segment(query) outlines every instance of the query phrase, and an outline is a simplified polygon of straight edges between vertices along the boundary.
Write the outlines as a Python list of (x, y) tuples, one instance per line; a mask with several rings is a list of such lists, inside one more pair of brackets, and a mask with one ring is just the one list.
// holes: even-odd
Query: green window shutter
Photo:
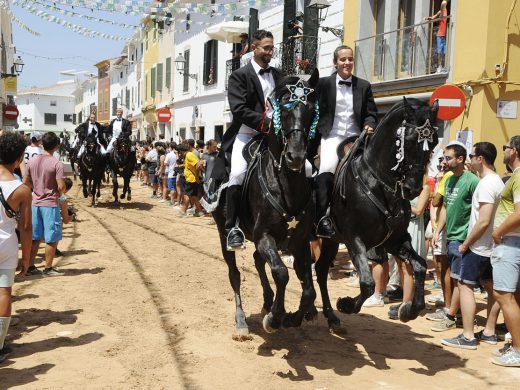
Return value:
[(162, 92), (163, 80), (163, 64), (161, 63), (157, 65), (157, 91), (158, 91)]
[(144, 90), (144, 100), (145, 102), (148, 98), (148, 74), (145, 75)]
[(171, 59), (169, 56), (166, 60), (165, 81), (165, 86), (169, 89), (171, 86)]
[(156, 93), (156, 68), (154, 67), (152, 67), (151, 72), (151, 96), (154, 100)]

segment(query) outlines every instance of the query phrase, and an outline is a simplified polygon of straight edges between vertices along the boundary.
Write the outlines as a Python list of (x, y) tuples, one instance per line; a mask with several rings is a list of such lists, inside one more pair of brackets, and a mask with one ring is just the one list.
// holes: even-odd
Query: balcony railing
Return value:
[(443, 58), (437, 54), (437, 33), (439, 26), (439, 20), (430, 21), (387, 32), (355, 41), (356, 57), (356, 74), (360, 77), (368, 80), (373, 83), (448, 72), (451, 36), (450, 32), (451, 28), (450, 17), (448, 16), (448, 23), (446, 33), (444, 63), (439, 63)]
[[(320, 42), (317, 37), (309, 36), (300, 36), (275, 45), (272, 58), (270, 65), (279, 69), (286, 75), (294, 75), (311, 74), (317, 66), (318, 57)], [(253, 52), (250, 52), (237, 59), (226, 60), (226, 71), (225, 88), (228, 89), (228, 80), (231, 73), (235, 70), (247, 64), (253, 56)]]

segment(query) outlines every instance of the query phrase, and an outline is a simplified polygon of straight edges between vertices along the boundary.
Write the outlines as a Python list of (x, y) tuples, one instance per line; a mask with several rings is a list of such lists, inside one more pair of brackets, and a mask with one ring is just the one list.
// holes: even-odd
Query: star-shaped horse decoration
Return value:
[(299, 223), (299, 221), (295, 218), (293, 217), (291, 221), (287, 222), (288, 228), (289, 229), (295, 229)]
[(433, 141), (433, 135), (437, 128), (432, 126), (431, 125), (429, 119), (427, 119), (425, 123), (421, 126), (420, 127), (416, 127), (415, 130), (418, 134), (418, 138), (417, 142), (419, 143), (423, 142), (423, 150), (428, 150), (428, 142), (432, 143)]
[(289, 101), (298, 101), (304, 103), (308, 102), (307, 101), (307, 96), (314, 91), (314, 89), (307, 87), (303, 84), (303, 82), (300, 78), (297, 83), (293, 85), (286, 85), (290, 92), (291, 94)]

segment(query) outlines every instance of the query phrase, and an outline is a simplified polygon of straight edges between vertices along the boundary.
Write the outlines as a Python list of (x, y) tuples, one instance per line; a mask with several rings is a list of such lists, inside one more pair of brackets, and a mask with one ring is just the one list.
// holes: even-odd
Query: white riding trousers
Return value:
[(330, 135), (326, 138), (322, 138), (320, 146), (320, 165), (319, 174), (326, 173), (330, 173), (334, 174), (336, 170), (339, 160), (337, 153), (337, 149), (341, 142), (348, 138), (347, 135)]

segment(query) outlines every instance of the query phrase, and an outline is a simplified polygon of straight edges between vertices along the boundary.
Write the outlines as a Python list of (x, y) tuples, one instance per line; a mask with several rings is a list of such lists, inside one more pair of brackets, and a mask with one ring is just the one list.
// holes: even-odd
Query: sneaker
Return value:
[(156, 199), (157, 197), (157, 195), (155, 194), (153, 194), (149, 197), (152, 199)]
[(434, 283), (425, 286), (425, 290), (428, 290), (441, 289), (442, 286), (436, 281), (432, 282)]
[(483, 330), (482, 330), (474, 334), (476, 339), (477, 339), (488, 344), (495, 345), (497, 344), (498, 339), (496, 334), (490, 335), (485, 335), (483, 334)]
[(384, 297), (378, 294), (374, 294), (366, 300), (363, 304), (363, 307), (384, 307)]
[(42, 275), (41, 274), (43, 273), (38, 268), (33, 265), (34, 266), (30, 266), (26, 274), (28, 276)]
[(286, 266), (286, 267), (290, 268), (294, 268), (294, 257), (291, 255), (282, 255), (281, 258), (283, 262)]
[(452, 320), (447, 317), (445, 319), (439, 322), (438, 322), (431, 327), (431, 330), (436, 332), (440, 332), (456, 328), (456, 321)]
[(0, 348), (0, 363), (2, 363), (8, 356), (12, 351), (12, 348), (4, 344), (4, 346), (1, 350)]
[(438, 309), (433, 313), (429, 313), (425, 315), (425, 317), (427, 320), (434, 321), (442, 321), (448, 317), (446, 316), (447, 310), (444, 308), (440, 308), (442, 309)]
[(205, 215), (204, 211), (195, 211), (193, 214), (194, 217), (203, 217)]
[(433, 304), (437, 306), (443, 306), (444, 304), (443, 293), (436, 295), (429, 295), (426, 299), (428, 303)]
[(165, 200), (161, 198), (161, 199), (158, 200), (158, 203), (164, 203), (165, 201)]
[(43, 275), (46, 276), (61, 276), (65, 274), (62, 272), (57, 271), (55, 268), (51, 267), (52, 268), (45, 268), (43, 272)]
[(63, 252), (62, 252), (58, 249), (56, 249), (55, 253), (55, 257), (61, 257), (63, 256)]
[(506, 367), (520, 367), (520, 354), (514, 347), (510, 347), (506, 353), (499, 357), (494, 357), (496, 358), (492, 359), (492, 363), (498, 365)]
[(498, 357), (502, 356), (503, 355), (508, 352), (512, 345), (511, 343), (507, 343), (501, 348), (493, 351), (493, 354)]
[(387, 291), (387, 296), (390, 301), (402, 301), (403, 297), (403, 292), (402, 288), (399, 287), (394, 290)]
[(444, 345), (457, 348), (476, 350), (477, 348), (478, 342), (477, 338), (475, 338), (471, 340), (467, 339), (462, 333), (458, 336), (453, 338), (445, 339), (441, 340), (441, 344)]
[(398, 312), (401, 305), (402, 304), (396, 304), (390, 306), (388, 314), (389, 319), (396, 320), (400, 319), (399, 318)]

